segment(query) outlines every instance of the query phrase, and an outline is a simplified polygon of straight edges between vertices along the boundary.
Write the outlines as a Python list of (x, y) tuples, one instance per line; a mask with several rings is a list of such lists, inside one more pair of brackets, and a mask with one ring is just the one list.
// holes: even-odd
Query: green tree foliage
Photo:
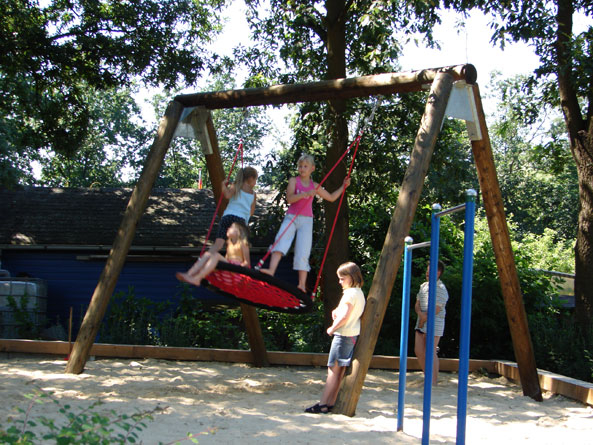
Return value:
[[(575, 293), (577, 308), (577, 320), (589, 330), (593, 323), (593, 282), (590, 278), (593, 274), (593, 199), (590, 185), (593, 181), (593, 108), (593, 26), (590, 21), (593, 14), (593, 5), (590, 1), (572, 0), (552, 0), (524, 1), (444, 0), (443, 5), (461, 11), (468, 11), (475, 7), (494, 15), (495, 19), (492, 24), (494, 41), (502, 46), (509, 41), (524, 42), (533, 47), (540, 60), (540, 65), (529, 82), (524, 86), (528, 89), (537, 83), (543, 86), (543, 98), (546, 102), (561, 108), (572, 156), (574, 160), (578, 177), (580, 210), (578, 219), (577, 238), (575, 249)], [(580, 30), (575, 29), (574, 22), (580, 16), (585, 18), (586, 25)], [(530, 109), (534, 117), (538, 115), (538, 109)]]
[(137, 121), (139, 110), (129, 91), (124, 89), (119, 90), (113, 89), (104, 91), (88, 88), (85, 92), (85, 101), (89, 114), (88, 132), (76, 151), (67, 154), (62, 151), (41, 151), (34, 154), (41, 167), (41, 175), (35, 182), (41, 185), (56, 187), (76, 187), (115, 186), (125, 184), (127, 179), (124, 175), (131, 167), (132, 156), (148, 144), (151, 136), (142, 123)]
[(528, 80), (525, 75), (503, 80), (495, 79), (495, 91), (500, 95), (495, 121), (489, 126), (499, 181), (507, 213), (512, 216), (517, 225), (519, 236), (542, 235), (550, 228), (563, 240), (575, 240), (579, 201), (576, 168), (570, 154), (570, 149), (563, 124), (550, 106), (541, 100), (541, 89), (534, 85), (533, 94), (526, 94), (523, 87)]
[[(321, 2), (272, 0), (268, 8), (262, 13), (260, 0), (248, 0), (252, 30), (258, 45), (254, 50), (244, 50), (252, 61), (249, 65), (254, 79), (261, 84), (275, 82), (290, 83), (393, 71), (400, 48), (395, 34), (395, 30), (424, 31), (430, 43), (432, 26), (438, 19), (434, 9), (423, 2), (379, 2), (367, 0), (359, 2), (340, 0)], [(318, 151), (316, 147), (324, 147), (323, 166), (318, 164), (317, 168), (327, 171), (334, 166), (351, 139), (347, 125), (361, 105), (355, 107), (343, 100), (330, 100), (328, 104), (306, 103), (299, 107), (299, 120), (295, 122), (295, 138), (291, 150), (293, 159), (298, 158), (297, 153)], [(348, 202), (341, 208), (342, 216), (335, 228), (333, 240), (328, 252), (323, 285), (325, 302), (326, 322), (330, 321), (330, 312), (337, 304), (342, 292), (334, 278), (334, 272), (339, 264), (349, 259), (348, 244)], [(329, 191), (339, 188), (346, 173), (346, 164), (342, 162), (324, 184)], [(325, 203), (325, 230), (328, 234), (333, 224), (334, 216), (338, 211), (337, 203)], [(285, 66), (279, 68), (269, 62), (279, 56)], [(419, 17), (417, 21), (410, 18)]]
[[(243, 109), (220, 109), (211, 111), (213, 123), (215, 129), (219, 152), (222, 160), (224, 171), (228, 173), (236, 157), (233, 175), (243, 165), (260, 165), (263, 161), (263, 140), (269, 132), (270, 125), (267, 119), (266, 112), (263, 108), (254, 107)], [(156, 182), (154, 186), (176, 188), (197, 187), (201, 169), (203, 187), (210, 187), (208, 173), (203, 152), (198, 140), (178, 137), (173, 139)], [(232, 89), (236, 87), (235, 83), (230, 74), (216, 74), (213, 81), (207, 84), (206, 89), (212, 91)], [(162, 116), (171, 97), (176, 95), (170, 90), (156, 95), (152, 98), (152, 105), (156, 118)], [(140, 150), (135, 151), (132, 163), (133, 169), (139, 177), (150, 146), (145, 146)], [(242, 143), (242, 152), (238, 149)]]
[[(92, 114), (88, 102), (88, 87), (99, 91), (130, 86), (137, 77), (149, 85), (175, 86), (180, 82), (192, 85), (210, 62), (204, 48), (219, 29), (218, 9), (224, 4), (223, 0), (174, 0), (133, 2), (47, 1), (1, 0), (3, 19), (0, 24), (0, 110), (0, 178), (5, 186), (13, 184), (20, 178), (19, 167), (25, 154), (43, 149), (69, 155), (79, 150), (89, 136)], [(25, 175), (30, 175), (30, 170), (24, 169)]]

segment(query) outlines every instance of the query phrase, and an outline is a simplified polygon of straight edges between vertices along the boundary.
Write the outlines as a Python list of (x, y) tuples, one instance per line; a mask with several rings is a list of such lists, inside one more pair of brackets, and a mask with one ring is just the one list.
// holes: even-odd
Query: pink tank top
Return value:
[[(309, 197), (299, 200), (292, 204), (290, 206), (287, 212), (289, 214), (312, 217), (313, 215), (312, 209), (313, 197)], [(309, 186), (305, 188), (301, 182), (300, 177), (296, 177), (295, 192), (297, 194), (309, 191), (317, 188), (312, 180), (309, 181)]]

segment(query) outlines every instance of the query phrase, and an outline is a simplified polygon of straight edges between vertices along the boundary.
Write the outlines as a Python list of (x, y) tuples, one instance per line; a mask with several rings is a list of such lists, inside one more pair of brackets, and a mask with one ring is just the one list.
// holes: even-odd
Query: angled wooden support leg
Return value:
[(146, 207), (149, 196), (180, 118), (183, 107), (180, 103), (173, 101), (169, 105), (160, 123), (157, 134), (145, 163), (141, 176), (132, 193), (114, 242), (84, 318), (66, 368), (66, 373), (80, 374), (84, 369), (90, 351), (104, 316), (133, 239), (138, 222)]
[(478, 86), (473, 86), (477, 113), (482, 135), (482, 140), (471, 140), (472, 148), (485, 208), (499, 275), (500, 282), (515, 355), (518, 366), (523, 393), (537, 401), (543, 401), (528, 324), (518, 277), (507, 223), (487, 128)]
[(382, 250), (369, 293), (361, 323), (361, 332), (357, 342), (351, 366), (346, 374), (333, 411), (350, 416), (354, 416), (356, 408), (378, 337), (402, 256), (405, 236), (409, 233), (440, 128), (444, 118), (446, 108), (454, 79), (450, 74), (439, 74), (432, 85), (419, 130), (416, 137), (409, 165), (400, 190), (397, 203)]

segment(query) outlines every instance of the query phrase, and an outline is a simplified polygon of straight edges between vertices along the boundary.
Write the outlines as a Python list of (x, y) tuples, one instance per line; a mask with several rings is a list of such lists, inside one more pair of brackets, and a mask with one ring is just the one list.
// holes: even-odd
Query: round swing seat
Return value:
[(220, 261), (215, 270), (205, 278), (207, 288), (214, 292), (240, 301), (244, 303), (268, 310), (293, 314), (310, 312), (313, 308), (312, 297), (298, 288), (270, 275), (255, 270)]

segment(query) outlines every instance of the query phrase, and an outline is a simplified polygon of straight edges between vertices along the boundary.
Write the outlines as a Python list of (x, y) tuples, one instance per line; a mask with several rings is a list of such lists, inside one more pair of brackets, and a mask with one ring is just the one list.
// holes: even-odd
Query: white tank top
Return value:
[(255, 195), (250, 193), (245, 192), (240, 189), (238, 195), (234, 195), (230, 200), (222, 216), (233, 215), (244, 219), (246, 224), (248, 223), (251, 213), (251, 208)]

